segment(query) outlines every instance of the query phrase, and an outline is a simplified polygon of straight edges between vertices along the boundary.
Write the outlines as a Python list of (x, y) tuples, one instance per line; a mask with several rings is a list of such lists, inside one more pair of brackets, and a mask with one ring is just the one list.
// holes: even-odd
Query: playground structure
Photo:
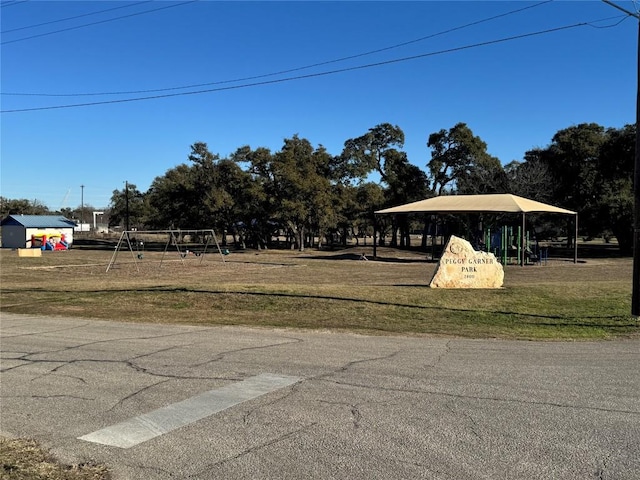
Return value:
[(186, 230), (177, 229), (173, 230), (160, 230), (150, 231), (128, 230), (122, 232), (106, 270), (107, 273), (115, 264), (118, 254), (121, 250), (126, 249), (130, 252), (137, 271), (140, 272), (139, 263), (145, 261), (145, 249), (148, 243), (148, 238), (167, 238), (158, 263), (160, 269), (170, 250), (174, 252), (178, 259), (184, 264), (186, 259), (192, 256), (197, 258), (197, 264), (201, 265), (206, 255), (214, 245), (224, 264), (224, 255), (229, 253), (227, 249), (221, 249), (215, 233), (213, 229)]
[[(546, 243), (542, 245), (539, 243), (535, 232), (526, 231), (523, 239), (521, 226), (510, 226), (504, 225), (495, 229), (487, 228), (474, 235), (463, 236), (463, 238), (471, 238), (471, 242), (477, 251), (485, 251), (493, 254), (502, 265), (547, 265), (550, 250)], [(426, 245), (431, 247), (431, 260), (435, 261), (444, 245), (451, 234), (445, 225), (441, 225), (437, 222), (431, 222), (426, 230), (427, 240)]]
[[(443, 195), (373, 212), (377, 215), (402, 214), (412, 214), (416, 213), (438, 215), (481, 214), (517, 214), (521, 216), (521, 223), (519, 239), (519, 243), (513, 245), (520, 265), (525, 266), (525, 255), (530, 247), (524, 244), (529, 236), (521, 232), (526, 232), (526, 215), (532, 213), (549, 213), (565, 215), (570, 215), (574, 217), (574, 249), (573, 262), (577, 263), (578, 216), (577, 212), (510, 194), (485, 194), (483, 195)], [(509, 259), (508, 244), (509, 237), (504, 241), (500, 241), (500, 254), (505, 262)], [(376, 241), (377, 233), (374, 231), (374, 242), (373, 249), (375, 258), (376, 252)], [(510, 236), (513, 237), (513, 229)]]
[(522, 227), (517, 227), (503, 226), (498, 230), (485, 229), (484, 234), (484, 250), (494, 254), (497, 260), (504, 265), (513, 264), (519, 265), (530, 264), (546, 264), (548, 259), (548, 248), (540, 246), (536, 238), (531, 239), (528, 230), (522, 238)]
[(64, 233), (52, 231), (50, 232), (38, 232), (31, 235), (31, 248), (38, 248), (44, 251), (47, 250), (53, 251), (68, 250), (69, 246)]

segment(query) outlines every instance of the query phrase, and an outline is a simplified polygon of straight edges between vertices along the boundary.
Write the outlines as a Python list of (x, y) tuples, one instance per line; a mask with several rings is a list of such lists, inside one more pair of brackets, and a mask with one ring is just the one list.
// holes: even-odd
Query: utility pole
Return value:
[(640, 15), (629, 11), (617, 5), (609, 0), (601, 0), (605, 3), (617, 9), (638, 20), (637, 60), (636, 64), (637, 76), (636, 103), (636, 130), (635, 153), (634, 188), (634, 200), (633, 251), (633, 277), (631, 313), (633, 316), (640, 317), (640, 127), (640, 40)]
[(82, 233), (84, 226), (83, 228), (84, 220), (84, 201), (83, 199), (84, 185), (81, 185), (81, 217), (80, 230)]
[(125, 217), (125, 230), (129, 232), (129, 192), (128, 181), (125, 181), (125, 210), (126, 208)]

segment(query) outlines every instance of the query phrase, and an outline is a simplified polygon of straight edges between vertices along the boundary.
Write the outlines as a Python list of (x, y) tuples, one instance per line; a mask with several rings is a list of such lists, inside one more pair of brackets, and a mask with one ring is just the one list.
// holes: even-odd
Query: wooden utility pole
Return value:
[(125, 230), (128, 231), (130, 227), (129, 222), (129, 190), (128, 181), (125, 181)]
[(84, 226), (83, 228), (84, 220), (84, 194), (83, 196), (84, 190), (85, 185), (80, 185), (81, 189), (81, 217), (80, 230), (82, 233)]
[(633, 277), (631, 314), (636, 317), (640, 317), (640, 131), (639, 127), (640, 119), (640, 15), (629, 11), (617, 5), (609, 0), (601, 0), (605, 3), (623, 12), (639, 21), (638, 23), (637, 58), (636, 64), (637, 76), (636, 103), (636, 131), (635, 154), (634, 187), (634, 214), (633, 237)]

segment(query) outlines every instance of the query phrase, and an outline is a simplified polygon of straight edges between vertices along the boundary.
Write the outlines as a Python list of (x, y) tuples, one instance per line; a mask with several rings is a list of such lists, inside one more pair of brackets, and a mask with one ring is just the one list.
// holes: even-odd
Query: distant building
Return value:
[(1, 244), (2, 248), (36, 248), (41, 247), (41, 242), (43, 238), (54, 239), (57, 241), (63, 240), (70, 247), (73, 241), (73, 234), (76, 224), (74, 221), (58, 215), (10, 215), (0, 221), (2, 242)]

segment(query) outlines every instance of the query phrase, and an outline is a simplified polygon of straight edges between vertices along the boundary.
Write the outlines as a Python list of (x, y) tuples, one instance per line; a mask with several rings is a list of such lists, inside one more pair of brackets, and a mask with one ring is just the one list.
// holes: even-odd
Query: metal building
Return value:
[(74, 221), (58, 215), (17, 215), (13, 214), (6, 217), (0, 221), (1, 233), (2, 240), (1, 243), (2, 248), (36, 248), (41, 247), (35, 239), (52, 238), (63, 239), (65, 243), (70, 247), (73, 242), (73, 232), (76, 225)]

